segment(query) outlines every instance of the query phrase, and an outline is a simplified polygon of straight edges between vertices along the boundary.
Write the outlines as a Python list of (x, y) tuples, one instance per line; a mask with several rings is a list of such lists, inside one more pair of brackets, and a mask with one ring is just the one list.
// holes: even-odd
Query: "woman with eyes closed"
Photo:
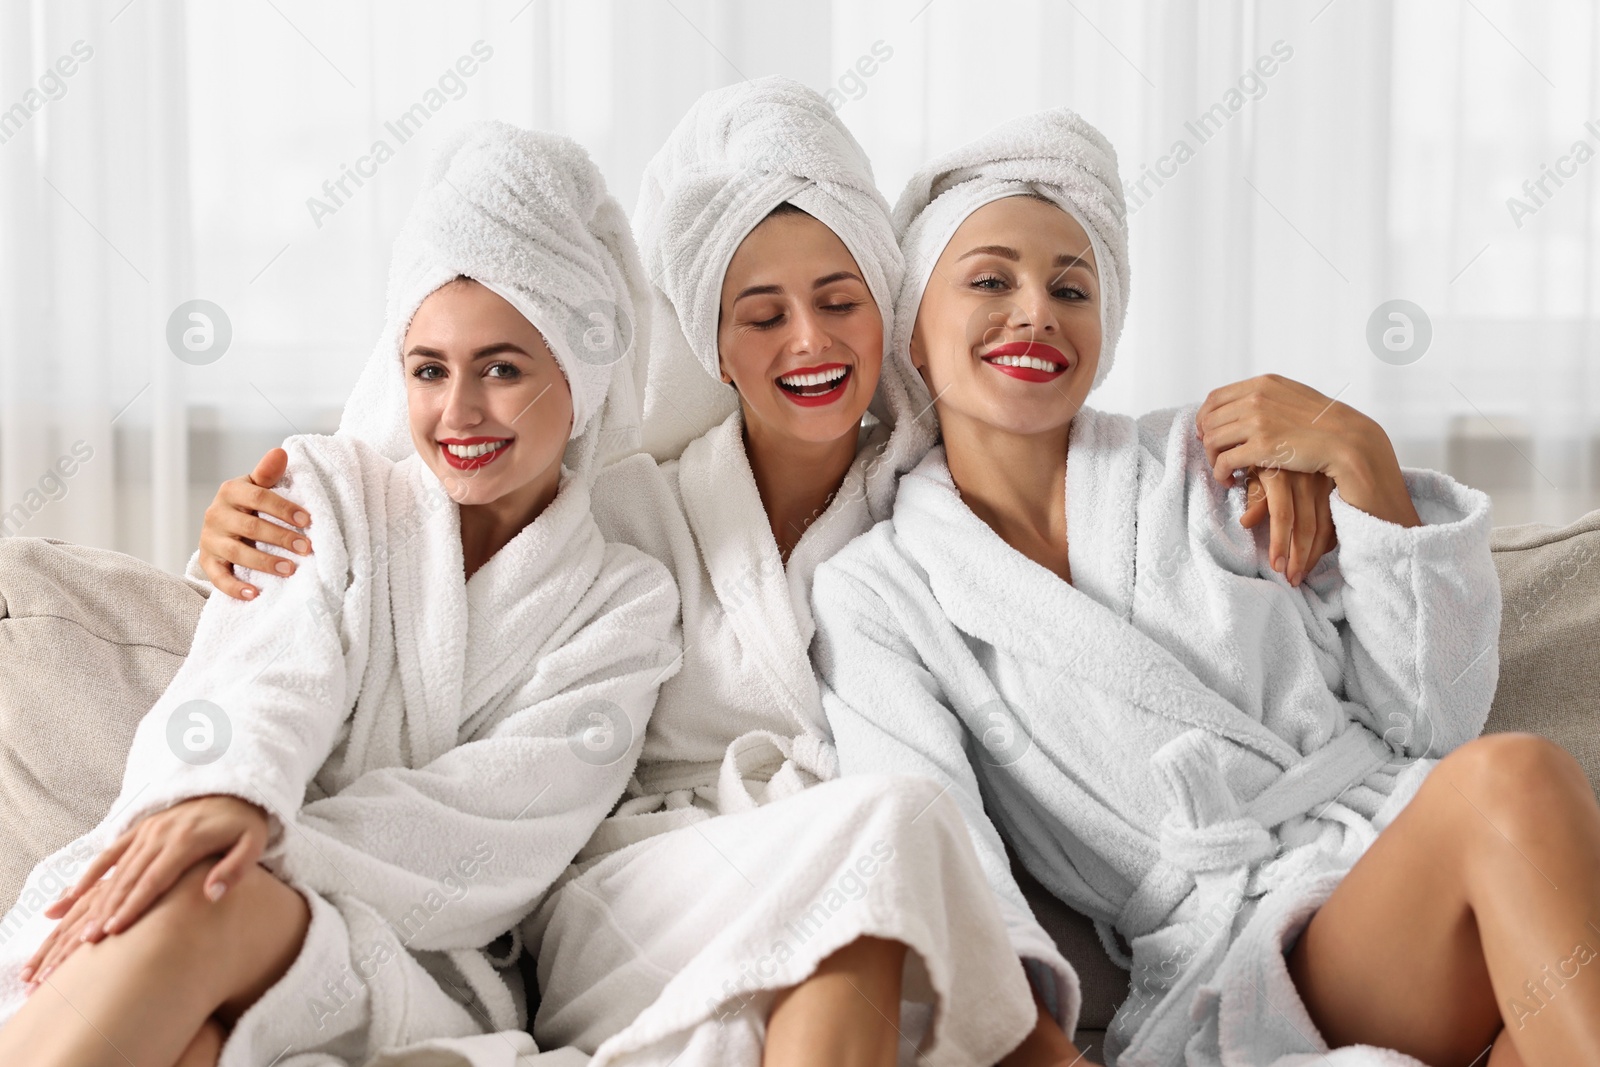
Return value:
[[(901, 479), (892, 518), (838, 554), (815, 575), (815, 656), (843, 770), (926, 774), (961, 803), (999, 898), (1015, 899), (1001, 837), (1045, 888), (1095, 921), (1108, 952), (1130, 971), (1130, 989), (1106, 1037), (1109, 1062), (1133, 1065), (1539, 1065), (1600, 1063), (1600, 910), (1600, 809), (1577, 762), (1554, 745), (1526, 734), (1478, 738), (1496, 685), (1500, 604), (1486, 496), (1433, 471), (1401, 470), (1387, 436), (1373, 420), (1302, 385), (1269, 375), (1216, 390), (1201, 405), (1130, 419), (1083, 406), (1110, 366), (1128, 297), (1127, 230), (1114, 153), (1098, 131), (1064, 108), (1010, 123), (930, 164), (912, 180), (895, 211), (908, 266), (889, 357), (915, 366), (935, 393), (943, 443)], [(1303, 575), (1233, 521), (1246, 507), (1235, 473), (1255, 463), (1324, 476), (1340, 547)]]

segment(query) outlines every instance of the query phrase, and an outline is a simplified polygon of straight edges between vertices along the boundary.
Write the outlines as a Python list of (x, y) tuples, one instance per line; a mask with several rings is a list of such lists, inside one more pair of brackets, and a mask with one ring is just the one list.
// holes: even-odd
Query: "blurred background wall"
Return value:
[(193, 549), (203, 508), (221, 479), (247, 472), (263, 451), (293, 432), (329, 432), (380, 326), (387, 255), (431, 148), (450, 128), (482, 116), (564, 132), (586, 145), (630, 208), (643, 165), (697, 94), (740, 79), (781, 72), (824, 91), (870, 154), (889, 200), (919, 163), (1009, 117), (1064, 103), (1080, 111), (1117, 145), (1131, 215), (1133, 290), (1119, 367), (1093, 402), (1130, 413), (1199, 399), (1210, 388), (1266, 370), (1293, 376), (1380, 419), (1408, 464), (1440, 467), (1492, 493), (1497, 522), (1564, 521), (1600, 505), (1600, 283), (1595, 154), (1600, 150), (1600, 18), (1593, 3), (1496, 0), (1082, 0), (973, 5), (953, 0), (338, 0), (0, 0), (0, 534), (59, 537), (129, 551), (175, 570)]

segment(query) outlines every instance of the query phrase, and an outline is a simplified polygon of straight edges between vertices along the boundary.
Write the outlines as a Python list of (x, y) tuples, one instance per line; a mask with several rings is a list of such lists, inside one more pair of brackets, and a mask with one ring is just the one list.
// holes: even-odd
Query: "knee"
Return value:
[(215, 862), (209, 858), (192, 865), (149, 909), (148, 918), (164, 943), (177, 952), (215, 949), (221, 936), (256, 917), (262, 918), (262, 897), (270, 882), (279, 889), (288, 889), (269, 872), (257, 865), (252, 865), (229, 888), (220, 900), (212, 901), (205, 893), (205, 880)]
[(1434, 774), (1460, 794), (1501, 833), (1515, 837), (1515, 831), (1531, 831), (1566, 817), (1591, 817), (1595, 802), (1589, 781), (1575, 758), (1560, 746), (1539, 735), (1524, 733), (1489, 734), (1467, 743), (1441, 761)]

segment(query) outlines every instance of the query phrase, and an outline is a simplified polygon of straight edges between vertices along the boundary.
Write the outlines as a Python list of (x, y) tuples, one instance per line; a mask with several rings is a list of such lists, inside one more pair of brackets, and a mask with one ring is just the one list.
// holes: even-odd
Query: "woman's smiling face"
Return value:
[(538, 330), (506, 300), (476, 281), (460, 279), (438, 288), (424, 300), (410, 322), (402, 348), (410, 428), (414, 447), (458, 504), (478, 506), (516, 495), (535, 501), (559, 484), (560, 464), (574, 420), (570, 388)]
[(831, 228), (802, 211), (786, 211), (768, 217), (747, 236), (733, 255), (723, 280), (717, 345), (723, 377), (738, 389), (747, 422), (780, 437), (823, 443), (855, 432), (876, 389), (882, 363), (883, 319), (852, 255)]
[(1012, 196), (984, 205), (962, 222), (936, 262), (920, 304), (910, 344), (911, 359), (927, 383), (943, 425), (962, 419), (1006, 433), (1028, 435), (1047, 432), (1066, 426), (1082, 405), (1096, 375), (1102, 338), (1099, 274), (1090, 240), (1080, 223), (1055, 204), (1028, 196)]

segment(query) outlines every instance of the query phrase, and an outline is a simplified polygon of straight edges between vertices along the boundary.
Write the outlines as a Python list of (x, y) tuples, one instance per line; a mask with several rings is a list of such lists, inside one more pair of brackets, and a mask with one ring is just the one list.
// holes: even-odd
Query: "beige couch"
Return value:
[[(0, 540), (0, 835), (0, 908), (9, 908), (36, 861), (97, 823), (116, 796), (133, 727), (162, 691), (185, 653), (205, 595), (185, 582), (124, 555), (44, 539)], [(1593, 782), (1600, 782), (1600, 730), (1596, 729), (1600, 680), (1600, 511), (1566, 528), (1526, 526), (1496, 530), (1494, 546), (1504, 597), (1500, 683), (1488, 730), (1532, 730), (1556, 740), (1579, 758)], [(1085, 988), (1081, 1043), (1094, 1044), (1126, 991), (1126, 976), (1105, 957), (1090, 925), (1020, 874), (1040, 919), (1078, 969)]]

